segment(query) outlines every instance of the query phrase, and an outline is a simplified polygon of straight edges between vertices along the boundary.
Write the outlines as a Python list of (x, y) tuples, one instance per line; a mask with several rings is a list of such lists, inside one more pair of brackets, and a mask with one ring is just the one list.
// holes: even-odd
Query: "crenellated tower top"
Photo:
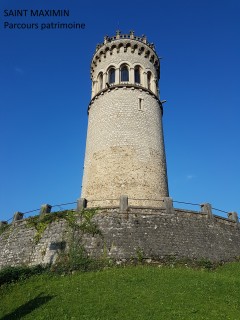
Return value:
[(105, 36), (103, 44), (98, 44), (92, 59), (91, 66), (92, 92), (92, 99), (100, 94), (107, 89), (123, 85), (140, 87), (144, 90), (148, 90), (150, 94), (154, 94), (159, 99), (159, 94), (158, 83), (160, 76), (160, 62), (153, 43), (148, 43), (145, 34), (141, 37), (135, 36), (133, 30), (128, 34), (123, 34), (118, 30), (114, 37)]
[(118, 30), (116, 31), (116, 35), (112, 37), (110, 37), (106, 35), (104, 38), (104, 42), (101, 44), (97, 44), (95, 53), (96, 52), (105, 44), (109, 43), (116, 40), (125, 39), (129, 39), (138, 41), (143, 43), (147, 45), (153, 50), (155, 51), (155, 47), (153, 43), (151, 43), (147, 42), (147, 37), (144, 35), (140, 36), (142, 37), (135, 36), (134, 31), (130, 31), (129, 34), (121, 34), (121, 32), (122, 31)]

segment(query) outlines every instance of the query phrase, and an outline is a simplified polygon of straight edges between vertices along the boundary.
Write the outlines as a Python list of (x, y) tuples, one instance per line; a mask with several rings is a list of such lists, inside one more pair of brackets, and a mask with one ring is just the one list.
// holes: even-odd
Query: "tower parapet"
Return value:
[(142, 35), (142, 37), (135, 36), (134, 31), (130, 31), (129, 34), (121, 34), (121, 31), (117, 30), (116, 33), (116, 35), (112, 37), (106, 36), (104, 38), (104, 42), (100, 44), (97, 44), (95, 53), (105, 45), (117, 40), (124, 40), (129, 39), (137, 41), (147, 45), (150, 48), (155, 51), (155, 47), (153, 43), (151, 43), (147, 42), (147, 37), (144, 35)]
[(89, 106), (89, 117), (82, 192), (82, 198), (88, 199), (88, 206), (100, 206), (113, 205), (121, 195), (127, 194), (131, 205), (140, 206), (144, 205), (159, 206), (163, 197), (168, 197), (167, 173), (162, 124), (162, 106), (159, 95), (158, 84), (160, 76), (160, 62), (153, 44), (148, 43), (146, 37), (136, 37), (132, 31), (127, 35), (122, 35), (118, 30), (115, 37), (104, 37), (104, 43), (98, 45), (92, 59), (91, 68), (92, 90), (91, 100)]
[[(92, 98), (102, 90), (110, 86), (123, 84), (130, 85), (136, 85), (147, 89), (158, 97), (159, 97), (158, 87), (158, 83), (160, 75), (160, 62), (154, 48), (154, 45), (147, 42), (147, 38), (144, 36), (140, 37), (136, 37), (133, 31), (126, 35), (122, 35), (118, 30), (116, 36), (112, 37), (104, 36), (104, 43), (97, 45), (95, 54), (93, 56), (91, 66), (92, 92)], [(129, 75), (127, 76), (125, 71), (125, 78), (123, 66), (124, 67), (128, 69)], [(126, 62), (125, 60), (127, 55), (129, 56)], [(139, 56), (136, 60), (136, 55)]]

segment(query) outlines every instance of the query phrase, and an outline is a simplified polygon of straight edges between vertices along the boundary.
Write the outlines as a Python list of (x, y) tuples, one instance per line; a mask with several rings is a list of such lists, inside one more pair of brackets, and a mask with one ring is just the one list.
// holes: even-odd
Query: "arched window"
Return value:
[(109, 72), (109, 76), (108, 79), (109, 77), (108, 81), (109, 79), (109, 84), (111, 84), (115, 83), (115, 69), (114, 68), (110, 68)]
[(140, 67), (138, 66), (137, 65), (134, 69), (134, 82), (138, 84), (142, 83), (141, 82), (140, 71)]
[(103, 73), (101, 72), (98, 76), (98, 87), (99, 91), (103, 89)]
[(129, 80), (129, 74), (128, 67), (125, 65), (121, 67), (121, 82), (128, 82)]
[(147, 73), (147, 87), (150, 91), (151, 89), (151, 81), (152, 75), (150, 71)]

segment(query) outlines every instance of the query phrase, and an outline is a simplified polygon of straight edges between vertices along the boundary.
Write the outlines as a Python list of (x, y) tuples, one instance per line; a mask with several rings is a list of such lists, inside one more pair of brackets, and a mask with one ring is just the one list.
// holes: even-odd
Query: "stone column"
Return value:
[(209, 219), (213, 219), (212, 207), (211, 204), (207, 203), (203, 203), (202, 205), (201, 203), (201, 212), (206, 214)]
[(134, 84), (135, 83), (134, 79), (135, 81), (134, 76), (134, 68), (129, 68), (129, 82), (130, 84)]
[(23, 213), (19, 212), (15, 212), (14, 214), (13, 221), (11, 222), (15, 222), (23, 219)]
[(237, 212), (229, 212), (228, 215), (228, 219), (235, 221), (237, 224), (239, 221)]
[(50, 213), (51, 211), (52, 206), (48, 204), (45, 204), (41, 205), (40, 213), (40, 217), (45, 215), (46, 214)]
[(169, 214), (173, 214), (174, 213), (173, 202), (172, 198), (168, 197), (164, 197), (163, 199), (164, 205), (165, 208), (167, 213)]
[(77, 212), (80, 212), (87, 207), (87, 200), (84, 198), (79, 198), (77, 201)]
[(126, 195), (121, 195), (120, 198), (120, 213), (126, 213), (128, 210), (128, 196)]
[(93, 79), (92, 84), (91, 97), (92, 99), (95, 94), (95, 90), (94, 85), (95, 87), (95, 82)]
[(103, 84), (102, 88), (105, 89), (106, 88), (107, 76), (106, 72), (104, 73), (103, 74)]
[(148, 88), (147, 83), (147, 73), (145, 72), (143, 72), (142, 75), (141, 83), (143, 87)]
[(156, 94), (154, 95), (158, 96), (158, 90), (157, 83), (157, 79), (154, 79), (152, 85), (152, 91)]
[(121, 69), (117, 68), (115, 70), (115, 84), (120, 84), (120, 70)]

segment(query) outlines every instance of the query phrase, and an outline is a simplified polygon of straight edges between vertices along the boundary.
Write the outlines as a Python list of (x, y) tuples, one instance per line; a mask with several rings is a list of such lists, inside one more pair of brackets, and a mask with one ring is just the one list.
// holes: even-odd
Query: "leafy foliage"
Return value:
[(52, 222), (61, 220), (62, 219), (68, 220), (71, 222), (73, 218), (70, 216), (74, 214), (73, 213), (72, 211), (66, 210), (67, 211), (55, 212), (48, 214), (43, 215), (42, 217), (38, 216), (31, 217), (27, 219), (27, 227), (34, 227), (36, 230), (37, 231), (34, 237), (35, 241), (35, 243), (38, 243), (40, 240), (43, 234), (46, 229)]
[(40, 274), (47, 271), (48, 269), (48, 267), (44, 267), (40, 265), (36, 265), (38, 266), (30, 267), (23, 267), (25, 266), (17, 267), (6, 267), (1, 270), (0, 271), (0, 286), (6, 283), (16, 282), (16, 281), (28, 278), (33, 275)]
[(91, 234), (93, 235), (91, 236), (98, 235), (102, 236), (102, 233), (97, 224), (92, 220), (98, 209), (84, 209), (86, 210), (82, 210), (80, 214), (82, 218), (82, 221), (80, 225), (79, 226), (80, 230), (84, 233)]
[[(47, 227), (52, 223), (63, 219), (68, 222), (69, 226), (74, 230), (78, 229), (85, 233), (92, 234), (93, 236), (97, 234), (101, 236), (101, 232), (96, 223), (92, 219), (96, 213), (98, 209), (84, 209), (80, 213), (73, 211), (69, 210), (57, 212), (46, 214), (41, 217), (37, 216), (31, 217), (27, 220), (27, 227), (34, 227), (37, 231), (34, 237), (36, 243), (38, 243)], [(80, 224), (78, 221), (79, 217), (81, 220)]]
[(103, 261), (97, 260), (90, 257), (82, 246), (78, 246), (75, 244), (70, 247), (70, 248), (68, 252), (64, 252), (59, 255), (56, 262), (51, 266), (51, 271), (56, 273), (63, 274), (71, 273), (76, 271), (80, 271), (84, 272), (88, 271), (99, 270), (103, 265)]
[(10, 225), (8, 224), (3, 224), (0, 228), (0, 235), (5, 232), (5, 231), (9, 229)]
[(34, 238), (36, 243), (38, 243), (47, 227), (52, 223), (63, 219), (67, 221), (72, 230), (69, 234), (68, 244), (68, 249), (59, 253), (57, 260), (51, 267), (51, 271), (59, 273), (68, 273), (77, 270), (85, 271), (89, 270), (93, 270), (98, 268), (105, 264), (104, 259), (96, 260), (89, 257), (82, 245), (82, 234), (90, 234), (93, 236), (98, 235), (102, 236), (101, 230), (98, 227), (97, 223), (92, 220), (98, 209), (97, 208), (93, 209), (87, 209), (83, 210), (79, 213), (74, 211), (64, 211), (46, 214), (41, 217), (37, 216), (27, 219), (27, 227), (34, 227), (37, 231)]
[(143, 251), (139, 246), (136, 250), (137, 261), (140, 263), (143, 263), (144, 261), (144, 252)]

